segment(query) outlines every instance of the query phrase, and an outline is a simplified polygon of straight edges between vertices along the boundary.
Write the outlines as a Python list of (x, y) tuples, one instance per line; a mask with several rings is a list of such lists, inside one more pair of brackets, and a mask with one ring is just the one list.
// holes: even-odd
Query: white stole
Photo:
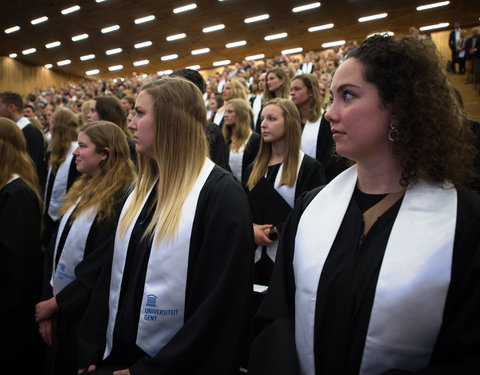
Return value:
[(258, 120), (260, 113), (262, 109), (263, 95), (263, 93), (262, 93), (258, 95), (257, 95), (254, 100), (253, 103), (252, 108), (254, 115), (254, 124), (256, 124)]
[(317, 121), (313, 122), (308, 121), (306, 122), (302, 132), (301, 143), (301, 147), (302, 151), (313, 158), (316, 158), (317, 143), (319, 130), (320, 130), (320, 126), (322, 117), (320, 116)]
[(71, 282), (76, 279), (75, 272), (76, 266), (83, 260), (86, 244), (91, 227), (96, 217), (97, 213), (98, 207), (93, 207), (86, 210), (77, 216), (70, 229), (64, 244), (57, 266), (55, 268), (55, 261), (57, 254), (59, 243), (68, 220), (78, 204), (80, 198), (63, 216), (60, 222), (57, 234), (53, 259), (53, 271), (51, 280), (51, 284), (53, 288), (53, 294), (56, 295), (66, 286)]
[[(303, 161), (305, 154), (300, 150), (299, 161), (298, 163), (296, 177), (294, 185), (290, 187), (286, 185), (279, 186), (281, 178), (283, 171), (283, 162), (281, 165), (275, 178), (274, 187), (277, 191), (289, 205), (293, 208), (295, 201), (295, 194), (299, 171)], [(278, 238), (270, 245), (266, 246), (266, 253), (274, 263), (275, 261), (278, 245)], [(261, 257), (262, 246), (257, 246), (255, 253), (255, 263), (259, 261)]]
[[(360, 375), (375, 375), (392, 368), (415, 371), (427, 366), (442, 322), (443, 311), (450, 280), (456, 220), (457, 200), (456, 190), (452, 188), (442, 189), (436, 183), (421, 182), (407, 189), (388, 240), (377, 284), (360, 371)], [(342, 222), (357, 181), (357, 169), (353, 166), (338, 176), (319, 193), (308, 206), (300, 219), (295, 240), (295, 251), (293, 263), (296, 287), (295, 302), (295, 333), (297, 350), (302, 374), (315, 374), (314, 342), (314, 326), (317, 289), (323, 266)]]
[(236, 177), (241, 183), (242, 179), (242, 172), (243, 158), (246, 147), (251, 136), (252, 132), (251, 131), (247, 139), (244, 144), (240, 147), (238, 151), (233, 151), (230, 145), (229, 158), (229, 165), (232, 173), (234, 177)]
[(220, 112), (217, 110), (214, 117), (212, 121), (215, 125), (219, 126), (224, 116), (224, 111)]
[[(149, 355), (154, 357), (162, 347), (167, 344), (184, 324), (184, 315), (186, 284), (191, 233), (198, 200), (201, 191), (214, 166), (212, 160), (206, 159), (201, 171), (183, 206), (177, 235), (173, 241), (167, 242), (163, 241), (156, 245), (156, 234), (153, 239), (152, 247), (148, 263), (136, 341), (137, 345)], [(124, 238), (119, 237), (118, 229), (115, 238), (115, 244), (110, 287), (109, 306), (110, 306), (104, 360), (111, 353), (113, 341), (113, 334), (118, 306), (124, 268), (130, 240), (133, 229), (153, 187), (153, 185), (129, 227)], [(124, 204), (121, 217), (129, 205), (133, 195), (132, 193)]]
[[(76, 142), (72, 142), (70, 147), (67, 152), (65, 161), (60, 165), (55, 176), (51, 193), (50, 202), (48, 208), (48, 214), (53, 221), (57, 221), (59, 217), (58, 213), (63, 203), (63, 200), (67, 190), (69, 171), (71, 163), (73, 156), (73, 152), (79, 144)], [(47, 179), (47, 185), (50, 178), (53, 169), (49, 167)], [(46, 201), (47, 196), (47, 189), (45, 189), (45, 196), (44, 200)]]
[(21, 130), (28, 125), (32, 123), (30, 121), (27, 117), (23, 116), (24, 117), (19, 118), (16, 122), (18, 126), (19, 126)]

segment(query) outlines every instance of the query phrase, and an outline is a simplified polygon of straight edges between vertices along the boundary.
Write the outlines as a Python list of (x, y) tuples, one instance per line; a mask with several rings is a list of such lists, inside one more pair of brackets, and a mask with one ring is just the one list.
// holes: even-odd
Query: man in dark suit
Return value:
[(23, 116), (23, 99), (20, 94), (8, 91), (0, 92), (0, 116), (8, 118), (16, 122), (22, 131), (26, 141), (28, 153), (34, 162), (37, 172), (41, 189), (43, 190), (45, 181), (45, 176), (44, 139), (40, 130), (30, 123), (30, 122), (27, 118)]
[(457, 51), (457, 43), (461, 36), (461, 27), (460, 23), (457, 21), (454, 23), (455, 29), (450, 32), (449, 37), (449, 47), (451, 50), (452, 55), (450, 71), (454, 73), (456, 72), (455, 64), (457, 61), (458, 52)]
[(467, 77), (465, 83), (473, 83), (475, 75), (480, 69), (477, 65), (480, 65), (480, 41), (479, 30), (477, 26), (472, 29), (472, 36), (467, 39), (465, 44), (465, 48), (466, 54), (465, 53)]

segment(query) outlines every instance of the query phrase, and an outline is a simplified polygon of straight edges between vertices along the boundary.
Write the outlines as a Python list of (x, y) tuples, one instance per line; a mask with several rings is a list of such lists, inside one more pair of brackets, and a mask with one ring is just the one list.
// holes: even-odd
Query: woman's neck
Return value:
[(373, 167), (366, 166), (360, 163), (357, 164), (358, 177), (357, 184), (358, 189), (363, 192), (369, 194), (382, 194), (398, 192), (406, 188), (400, 184), (401, 174), (401, 169), (398, 164), (398, 163), (386, 161), (385, 163), (377, 164)]
[(310, 106), (308, 100), (307, 102), (302, 104), (298, 107), (301, 117), (303, 123), (304, 123), (305, 125), (309, 118)]
[(273, 165), (278, 164), (283, 162), (285, 153), (285, 143), (283, 139), (271, 144), (272, 153), (271, 154), (269, 162), (269, 165)]

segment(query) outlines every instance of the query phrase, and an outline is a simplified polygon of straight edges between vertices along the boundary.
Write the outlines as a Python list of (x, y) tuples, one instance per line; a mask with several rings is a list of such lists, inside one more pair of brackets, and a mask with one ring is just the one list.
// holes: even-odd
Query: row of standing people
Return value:
[[(239, 355), (249, 326), (253, 278), (262, 273), (253, 268), (255, 258), (271, 258), (270, 245), (282, 238), (273, 277), (258, 316), (262, 329), (251, 350), (249, 369), (252, 373), (355, 373), (378, 374), (396, 368), (396, 374), (422, 370), (474, 373), (478, 368), (478, 333), (479, 282), (473, 276), (478, 263), (478, 239), (475, 235), (480, 209), (479, 196), (453, 188), (469, 187), (473, 149), (466, 141), (469, 135), (440, 66), (423, 42), (378, 36), (364, 42), (339, 69), (332, 82), (333, 104), (327, 114), (339, 154), (357, 162), (322, 189), (309, 190), (326, 182), (322, 164), (301, 152), (301, 114), (308, 113), (288, 99), (276, 98), (263, 104), (259, 154), (245, 174), (247, 190), (233, 175), (209, 161), (205, 129), (205, 106), (199, 89), (189, 81), (174, 77), (146, 83), (138, 95), (135, 116), (129, 125), (136, 147), (138, 177), (124, 197), (129, 173), (120, 172), (126, 179), (116, 193), (122, 196), (113, 225), (102, 239), (101, 230), (91, 231), (104, 206), (104, 198), (89, 206), (87, 194), (97, 196), (95, 177), (107, 175), (104, 168), (113, 157), (113, 149), (123, 143), (124, 168), (135, 169), (129, 161), (127, 140), (116, 125), (90, 124), (80, 131), (76, 166), (90, 166), (67, 193), (55, 245), (46, 279), (50, 298), (37, 305), (36, 314), (44, 339), (48, 341), (53, 313), (63, 312), (60, 341), (75, 346), (79, 361), (63, 363), (73, 372), (78, 368), (99, 374), (238, 373)], [(403, 85), (408, 71), (412, 80), (434, 79), (430, 89), (442, 94), (437, 104), (415, 93), (419, 103), (405, 102)], [(252, 217), (266, 213), (251, 202), (256, 195), (271, 198), (276, 209), (283, 205), (278, 223), (252, 223)], [(114, 129), (119, 135), (114, 144), (97, 142), (89, 128)], [(92, 235), (98, 242), (90, 256), (106, 257), (104, 263), (81, 258)], [(406, 58), (393, 75), (391, 60), (401, 61), (408, 53), (418, 55), (415, 73)], [(437, 121), (411, 116), (420, 103), (435, 109), (428, 112)], [(445, 135), (434, 149), (425, 135), (435, 134), (439, 122)], [(398, 243), (397, 234), (412, 233), (411, 252)], [(377, 216), (367, 215), (368, 209), (392, 195)], [(226, 129), (233, 113), (240, 112), (232, 101), (222, 129)], [(68, 243), (75, 243), (80, 258), (64, 253)], [(439, 226), (445, 229), (439, 243), (431, 236)], [(78, 300), (61, 300), (72, 287)], [(361, 237), (351, 231), (360, 222), (365, 229)], [(377, 254), (372, 268), (367, 255), (369, 248)], [(432, 162), (432, 153), (445, 163), (445, 168)], [(16, 171), (9, 171), (7, 186), (11, 187)], [(369, 299), (366, 304), (355, 305), (365, 292)], [(105, 190), (113, 186), (114, 179), (105, 177)], [(237, 147), (232, 131), (229, 141), (231, 150)], [(297, 192), (304, 184), (306, 194), (299, 199)], [(413, 145), (428, 156), (411, 153)], [(358, 323), (350, 313), (361, 309)], [(366, 332), (370, 322), (379, 329)], [(64, 230), (75, 225), (84, 230)], [(402, 294), (405, 281), (411, 288)], [(75, 266), (69, 271), (63, 261)], [(454, 156), (447, 148), (456, 146)], [(262, 248), (255, 252), (254, 241)], [(82, 311), (81, 320), (73, 314)], [(370, 344), (378, 338), (380, 346)], [(393, 348), (384, 353), (382, 346)], [(393, 248), (386, 243), (392, 237)]]

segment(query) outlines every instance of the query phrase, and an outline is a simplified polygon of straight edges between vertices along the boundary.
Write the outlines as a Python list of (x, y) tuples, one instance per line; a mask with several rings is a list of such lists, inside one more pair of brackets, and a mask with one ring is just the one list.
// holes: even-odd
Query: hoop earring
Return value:
[(400, 134), (397, 128), (397, 125), (393, 123), (390, 123), (390, 129), (388, 133), (388, 137), (389, 141), (394, 142), (399, 139)]

